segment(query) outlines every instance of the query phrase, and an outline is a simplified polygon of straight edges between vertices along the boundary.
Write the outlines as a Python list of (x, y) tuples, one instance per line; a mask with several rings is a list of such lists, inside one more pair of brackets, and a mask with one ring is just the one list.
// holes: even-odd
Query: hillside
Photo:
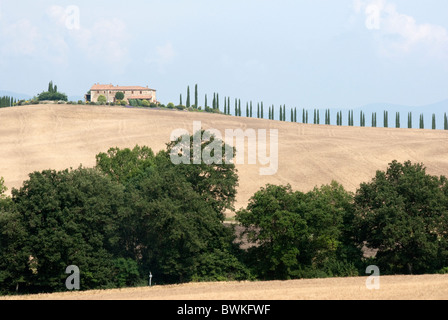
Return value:
[(277, 184), (290, 183), (294, 189), (304, 191), (329, 183), (334, 179), (351, 191), (355, 191), (361, 182), (368, 182), (374, 175), (376, 170), (385, 170), (391, 160), (423, 162), (431, 175), (448, 175), (448, 132), (440, 130), (344, 127), (293, 123), (202, 113), (147, 109), (113, 107), (61, 105), (37, 105), (0, 109), (0, 148), (1, 152), (0, 173), (9, 189), (20, 187), (30, 172), (47, 169), (64, 169), (81, 165), (89, 167), (95, 165), (95, 155), (112, 147), (132, 147), (136, 145), (146, 145), (157, 151), (164, 149), (172, 131), (181, 127), (193, 133), (193, 121), (201, 121), (203, 129), (214, 128), (225, 134), (225, 129), (268, 129), (278, 129), (279, 153), (278, 172), (273, 176), (259, 176), (260, 165), (237, 165), (240, 180), (239, 184), (236, 207), (245, 206), (249, 198), (262, 186), (268, 183)]

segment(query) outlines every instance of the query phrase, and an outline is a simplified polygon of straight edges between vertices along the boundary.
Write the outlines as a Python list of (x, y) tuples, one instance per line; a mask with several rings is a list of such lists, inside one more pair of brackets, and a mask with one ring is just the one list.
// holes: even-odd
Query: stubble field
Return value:
[[(244, 207), (255, 192), (268, 183), (277, 184), (290, 184), (294, 190), (307, 191), (335, 180), (342, 184), (348, 191), (355, 191), (360, 183), (370, 181), (378, 170), (385, 170), (392, 160), (424, 163), (429, 174), (436, 175), (448, 175), (448, 132), (440, 130), (344, 127), (292, 123), (201, 113), (114, 107), (59, 105), (39, 105), (0, 109), (0, 173), (9, 189), (19, 188), (31, 172), (38, 170), (76, 168), (81, 164), (85, 167), (95, 166), (95, 154), (107, 151), (110, 147), (131, 148), (138, 144), (149, 146), (156, 152), (165, 148), (173, 130), (181, 128), (193, 133), (193, 121), (201, 121), (203, 129), (214, 128), (225, 134), (225, 129), (267, 129), (277, 129), (279, 146), (277, 174), (268, 176), (260, 176), (259, 169), (263, 165), (237, 164), (239, 183), (236, 208)], [(365, 277), (337, 279), (298, 280), (285, 282), (203, 283), (174, 286), (87, 292), (33, 296), (27, 298), (40, 299), (254, 299), (448, 299), (448, 276), (437, 275), (381, 277), (381, 290), (366, 290)], [(268, 137), (267, 154), (270, 147)]]

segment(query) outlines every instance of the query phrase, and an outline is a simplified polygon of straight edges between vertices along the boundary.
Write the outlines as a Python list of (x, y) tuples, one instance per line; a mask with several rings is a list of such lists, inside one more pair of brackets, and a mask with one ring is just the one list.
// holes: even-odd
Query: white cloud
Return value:
[(0, 33), (2, 41), (2, 45), (1, 50), (2, 54), (11, 55), (33, 55), (37, 50), (39, 42), (42, 36), (37, 28), (27, 19), (19, 19), (16, 23), (9, 25), (3, 27)]
[(103, 19), (98, 20), (91, 28), (81, 28), (74, 33), (74, 37), (76, 38), (76, 42), (79, 47), (88, 58), (95, 61), (104, 61), (110, 64), (115, 64), (121, 62), (127, 62), (128, 58), (128, 50), (127, 48), (128, 36), (125, 23), (117, 18), (109, 20)]
[(385, 55), (395, 56), (399, 56), (417, 51), (423, 51), (430, 56), (444, 59), (448, 58), (448, 32), (445, 28), (433, 24), (417, 22), (415, 18), (409, 15), (398, 12), (395, 5), (384, 0), (374, 0), (368, 1), (354, 0), (353, 7), (355, 12), (365, 14), (365, 24), (367, 28), (373, 31), (381, 53)]
[(166, 66), (172, 62), (176, 56), (176, 53), (173, 46), (171, 42), (167, 42), (163, 45), (160, 45), (155, 47), (155, 54), (153, 53), (147, 56), (145, 60), (145, 63), (152, 65), (156, 65), (159, 73), (163, 74), (165, 71)]

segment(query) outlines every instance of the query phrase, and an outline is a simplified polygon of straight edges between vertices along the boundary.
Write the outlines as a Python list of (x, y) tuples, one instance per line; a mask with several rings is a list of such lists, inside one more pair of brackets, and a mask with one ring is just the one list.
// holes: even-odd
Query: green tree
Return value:
[(127, 148), (121, 149), (116, 147), (114, 148), (110, 148), (107, 152), (103, 152), (96, 155), (96, 167), (103, 172), (108, 175), (114, 180), (122, 184), (126, 184), (130, 179), (141, 174), (146, 170), (155, 165), (155, 155), (151, 148), (144, 146), (141, 147), (137, 145), (132, 149)]
[(117, 92), (115, 95), (115, 99), (119, 101), (123, 100), (125, 96), (123, 92)]
[(64, 290), (66, 277), (65, 270), (68, 265), (77, 265), (82, 272), (81, 283), (81, 289), (104, 288), (114, 284), (113, 273), (113, 262), (114, 254), (117, 250), (117, 238), (116, 233), (121, 223), (120, 209), (123, 202), (123, 187), (95, 169), (79, 168), (75, 170), (56, 171), (52, 170), (31, 173), (28, 179), (19, 190), (12, 189), (12, 198), (17, 213), (14, 217), (16, 225), (15, 230), (26, 233), (26, 239), (19, 238), (8, 244), (10, 248), (19, 241), (22, 247), (20, 257), (28, 256), (28, 261), (20, 266), (24, 271), (22, 279), (24, 290), (28, 292), (48, 292)]
[(107, 100), (105, 96), (104, 95), (100, 95), (97, 100), (98, 103), (103, 105), (106, 104)]
[(199, 105), (198, 104), (198, 86), (196, 83), (195, 88), (195, 103), (194, 108), (196, 108), (197, 109)]
[(370, 183), (362, 183), (356, 193), (355, 200), (356, 212), (353, 224), (355, 230), (359, 231), (357, 238), (359, 246), (364, 246), (368, 248), (378, 250), (373, 263), (379, 266), (382, 274), (406, 273), (417, 274), (434, 272), (448, 265), (448, 239), (446, 233), (448, 226), (447, 178), (443, 177), (432, 176), (426, 173), (426, 168), (421, 164), (413, 164), (409, 161), (402, 164), (394, 160), (385, 171), (378, 171)]
[(187, 94), (186, 103), (186, 107), (189, 108), (191, 106), (190, 101), (190, 89), (188, 85), (187, 88)]
[(248, 241), (257, 245), (248, 249), (248, 263), (255, 273), (262, 279), (284, 279), (304, 277), (318, 274), (343, 276), (357, 274), (357, 269), (351, 261), (352, 257), (360, 258), (360, 251), (350, 244), (352, 235), (344, 225), (350, 223), (351, 203), (352, 196), (334, 181), (331, 185), (321, 187), (305, 194), (291, 189), (290, 185), (284, 186), (268, 185), (257, 192), (251, 198), (247, 207), (237, 212), (236, 220), (245, 228), (243, 234), (247, 237)]

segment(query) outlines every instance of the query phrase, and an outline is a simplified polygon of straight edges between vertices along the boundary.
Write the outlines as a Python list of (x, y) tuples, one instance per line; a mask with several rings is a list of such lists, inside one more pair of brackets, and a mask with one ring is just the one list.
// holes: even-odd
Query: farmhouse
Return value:
[(139, 100), (148, 100), (148, 102), (157, 103), (156, 96), (156, 90), (148, 88), (148, 86), (144, 87), (136, 86), (115, 86), (111, 84), (105, 85), (97, 83), (92, 86), (90, 90), (90, 94), (85, 95), (86, 101), (97, 102), (99, 96), (103, 95), (106, 99), (107, 102), (115, 102), (115, 96), (118, 91), (124, 93), (124, 100), (128, 101), (132, 99)]

